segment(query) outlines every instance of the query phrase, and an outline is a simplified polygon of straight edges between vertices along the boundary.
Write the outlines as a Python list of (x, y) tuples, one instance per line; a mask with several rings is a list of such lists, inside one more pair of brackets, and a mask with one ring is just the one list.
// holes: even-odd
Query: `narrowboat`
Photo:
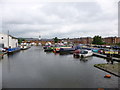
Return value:
[(46, 52), (53, 51), (55, 47), (47, 47), (43, 50)]
[(105, 55), (109, 54), (118, 55), (120, 53), (116, 50), (105, 50), (104, 53)]
[(66, 48), (72, 48), (70, 47), (66, 47), (62, 46), (64, 47), (55, 47), (54, 49), (54, 53), (60, 53), (60, 49), (63, 48), (63, 49)]
[(13, 53), (21, 50), (21, 48), (19, 47), (15, 47), (17, 48), (8, 48), (7, 51), (9, 53)]
[(73, 56), (75, 57), (79, 57), (79, 55), (81, 51), (82, 50), (78, 49), (74, 51)]
[(71, 48), (73, 47), (69, 48), (60, 48), (59, 52), (62, 53), (70, 53), (70, 54), (74, 53), (75, 49), (76, 48)]
[(20, 50), (25, 50), (30, 48), (30, 46), (24, 45), (23, 44), (20, 48), (22, 49)]
[(101, 50), (97, 48), (93, 48), (92, 51), (93, 52), (98, 53), (99, 50)]

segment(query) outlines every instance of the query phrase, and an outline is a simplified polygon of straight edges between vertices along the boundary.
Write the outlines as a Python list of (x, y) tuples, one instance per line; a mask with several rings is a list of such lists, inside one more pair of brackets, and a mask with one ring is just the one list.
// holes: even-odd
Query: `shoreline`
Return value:
[(120, 79), (120, 70), (119, 66), (120, 68), (120, 63), (108, 64), (104, 64), (106, 63), (102, 64), (96, 64), (93, 66), (99, 69), (107, 72), (114, 75), (115, 76), (119, 77)]

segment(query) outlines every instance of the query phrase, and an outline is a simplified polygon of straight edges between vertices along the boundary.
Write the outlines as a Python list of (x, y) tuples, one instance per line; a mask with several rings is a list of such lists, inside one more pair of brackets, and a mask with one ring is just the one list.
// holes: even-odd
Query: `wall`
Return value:
[(120, 43), (120, 37), (105, 37), (107, 38), (103, 38), (103, 41), (109, 44), (113, 44)]
[[(5, 34), (0, 33), (0, 44), (4, 44), (5, 45), (3, 46), (8, 48), (8, 36), (9, 35)], [(14, 38), (11, 36), (9, 36), (9, 46), (11, 46), (11, 48), (17, 47), (18, 45), (18, 39)], [(2, 38), (3, 36), (3, 40)]]

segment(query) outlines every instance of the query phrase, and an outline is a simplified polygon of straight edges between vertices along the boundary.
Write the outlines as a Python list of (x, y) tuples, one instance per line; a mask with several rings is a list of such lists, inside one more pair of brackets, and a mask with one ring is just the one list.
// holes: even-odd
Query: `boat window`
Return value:
[(89, 52), (87, 51), (82, 51), (81, 54), (87, 54)]

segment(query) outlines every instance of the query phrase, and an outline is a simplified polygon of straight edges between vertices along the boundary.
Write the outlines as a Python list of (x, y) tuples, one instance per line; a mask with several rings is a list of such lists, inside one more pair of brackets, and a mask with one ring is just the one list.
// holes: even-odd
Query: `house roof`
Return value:
[[(14, 39), (19, 39), (11, 35), (9, 35), (9, 37), (12, 37)], [(7, 35), (8, 37), (8, 34), (2, 33), (0, 33), (0, 34), (5, 35)]]

